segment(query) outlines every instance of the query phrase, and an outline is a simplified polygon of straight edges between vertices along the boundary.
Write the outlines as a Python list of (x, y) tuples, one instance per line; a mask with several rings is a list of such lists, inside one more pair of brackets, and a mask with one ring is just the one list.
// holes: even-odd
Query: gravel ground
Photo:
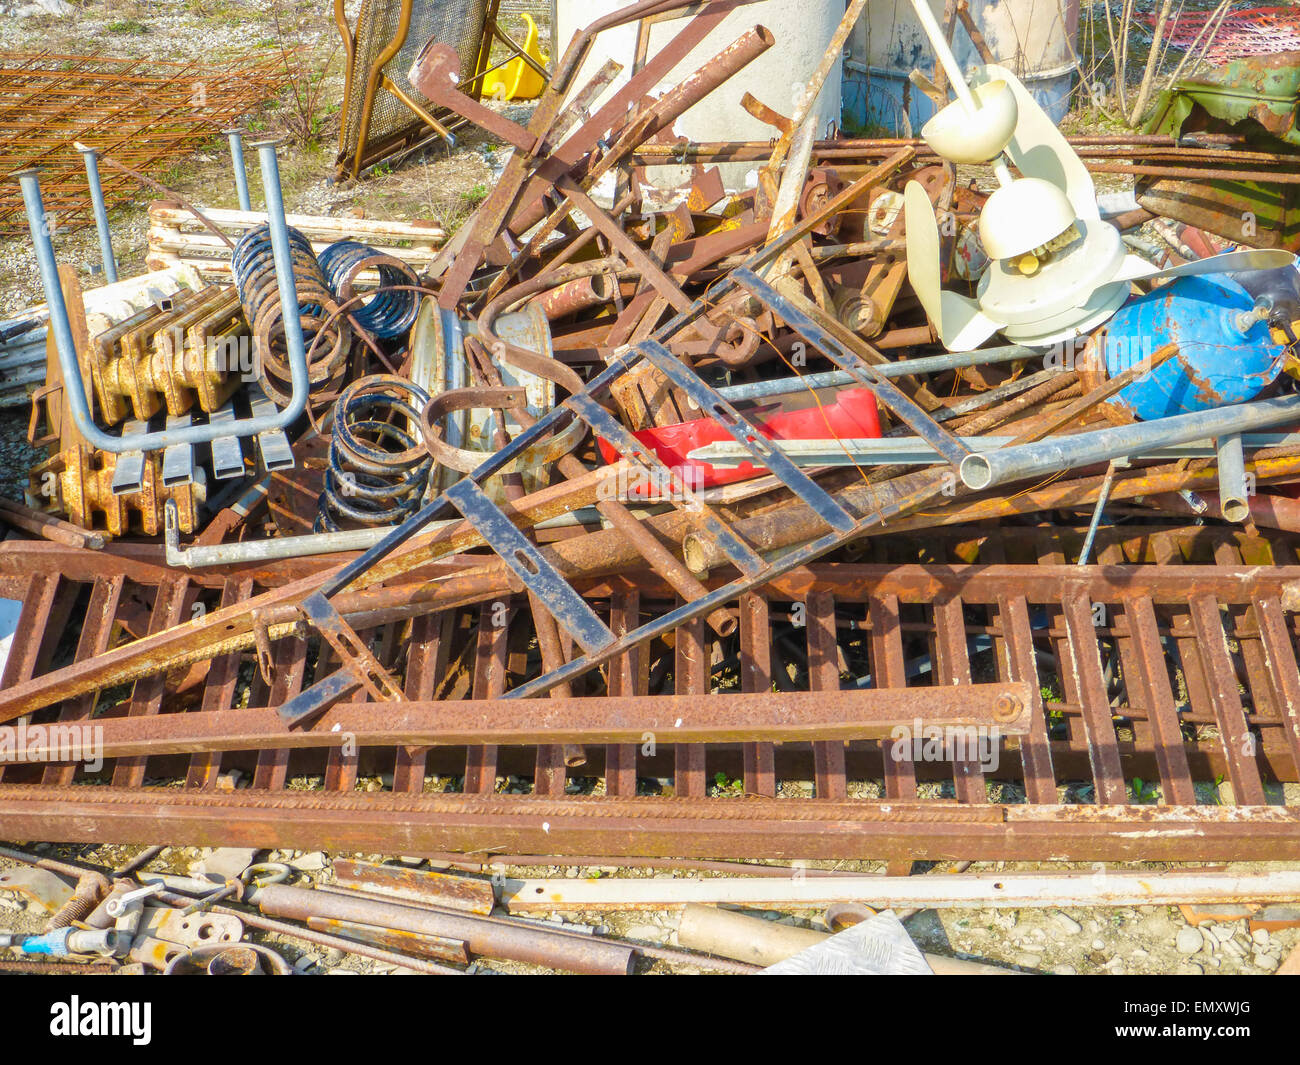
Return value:
[[(1172, 974), (1261, 975), (1273, 972), (1300, 942), (1300, 929), (1250, 933), (1245, 921), (1188, 923), (1177, 907), (1126, 907), (1122, 908), (921, 910), (904, 921), (917, 945), (927, 952), (999, 965), (1032, 975), (1111, 975)], [(620, 912), (602, 911), (535, 915), (556, 924), (652, 946), (678, 946), (678, 911)], [(249, 930), (246, 938), (276, 950), (299, 971), (310, 975), (405, 974), (411, 971), (278, 935)], [(331, 857), (346, 857), (426, 868), (442, 868), (416, 859), (357, 854), (331, 856), (320, 852), (270, 851), (258, 853), (257, 860), (288, 863), (295, 870), (292, 882), (303, 887), (333, 883)], [(687, 870), (619, 870), (615, 868), (535, 867), (504, 869), (506, 878), (650, 877), (707, 878), (715, 874)], [(26, 847), (32, 853), (112, 867), (129, 859), (138, 849), (118, 846), (71, 847), (37, 844)], [(38, 904), (0, 890), (0, 928), (18, 932), (38, 932), (47, 915)], [(212, 851), (200, 848), (169, 848), (146, 867), (153, 871), (191, 873)], [(795, 926), (826, 930), (819, 912), (751, 909), (749, 915)], [(546, 973), (541, 967), (495, 959), (479, 959), (472, 966), (474, 973)], [(639, 973), (690, 974), (704, 968), (642, 958)], [(808, 866), (879, 874), (885, 870), (880, 863), (812, 862)], [(975, 863), (970, 872), (1031, 871), (1039, 867), (1025, 863)], [(1226, 872), (1258, 872), (1280, 867), (1276, 862), (1228, 865)], [(1157, 872), (1168, 865), (1132, 866)], [(1098, 867), (1082, 866), (1083, 872), (1099, 872)], [(0, 870), (14, 864), (0, 859)]]

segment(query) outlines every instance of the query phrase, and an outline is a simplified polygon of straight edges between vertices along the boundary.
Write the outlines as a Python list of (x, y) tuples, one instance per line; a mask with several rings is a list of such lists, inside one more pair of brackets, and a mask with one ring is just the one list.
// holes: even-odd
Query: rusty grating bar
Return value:
[[(83, 142), (142, 172), (156, 175), (280, 90), (286, 75), (278, 56), (250, 54), (220, 65), (167, 63), (110, 57), (8, 52), (0, 56), (0, 173), (41, 165), (45, 204), (61, 228), (78, 229), (92, 221), (84, 168), (73, 142)], [(26, 233), (22, 199), (16, 183), (6, 182), (0, 189), (0, 235)], [(104, 194), (109, 208), (134, 197), (139, 186), (120, 172), (103, 175)]]
[[(274, 669), (268, 682), (241, 652), (144, 680), (97, 700), (106, 741), (134, 737), (94, 775), (81, 765), (7, 763), (0, 778), (0, 817), (13, 837), (141, 842), (154, 839), (161, 815), (174, 842), (336, 849), (577, 851), (648, 856), (998, 858), (1222, 860), (1300, 856), (1300, 806), (1285, 800), (1280, 784), (1300, 780), (1300, 690), (1294, 613), (1300, 570), (1294, 535), (1251, 536), (1228, 529), (1120, 529), (1101, 535), (1096, 566), (1075, 567), (1080, 529), (938, 530), (923, 543), (887, 534), (864, 542), (860, 562), (817, 564), (794, 571), (737, 603), (740, 630), (724, 639), (696, 621), (613, 660), (540, 715), (496, 746), (462, 745), (477, 707), (542, 672), (526, 601), (516, 596), (362, 630), (361, 637), (414, 701), (402, 707), (342, 704), (289, 742), (266, 711), (338, 666), (319, 641), (294, 635), (271, 641)], [(45, 547), (0, 555), (0, 595), (24, 600), (24, 616), (3, 679), (4, 687), (254, 592), (259, 574), (181, 575), (138, 559), (51, 574)], [(920, 718), (1013, 686), (1030, 704), (1021, 734), (1002, 736), (995, 761), (885, 757), (893, 738), (804, 738), (779, 744), (781, 715), (821, 691), (828, 708), (852, 706), (854, 688), (903, 689), (891, 725), (916, 707)], [(582, 592), (616, 633), (674, 605), (660, 578), (635, 575), (589, 581)], [(613, 726), (642, 723), (676, 702), (734, 730), (711, 741), (674, 744), (655, 729), (652, 743)], [(93, 701), (84, 697), (36, 712), (27, 725), (85, 721)], [(446, 730), (412, 728), (413, 715), (433, 712)], [(748, 707), (722, 708), (719, 701), (743, 691)], [(934, 699), (939, 685), (961, 689), (960, 699)], [(252, 786), (228, 790), (233, 768)], [(570, 725), (542, 741), (552, 720)], [(143, 553), (126, 547), (102, 560)]]

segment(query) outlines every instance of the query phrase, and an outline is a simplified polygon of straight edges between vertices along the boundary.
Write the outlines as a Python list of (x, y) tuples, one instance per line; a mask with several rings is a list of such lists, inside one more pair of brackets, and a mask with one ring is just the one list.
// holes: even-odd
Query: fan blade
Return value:
[(935, 220), (935, 209), (919, 181), (909, 181), (904, 192), (904, 220), (907, 236), (907, 277), (945, 347), (950, 351), (958, 351), (947, 341), (951, 330), (947, 322), (954, 322), (953, 328), (960, 332), (969, 321), (971, 313), (980, 313), (974, 301), (954, 293), (944, 293), (939, 266), (939, 225)]
[(1173, 267), (1161, 269), (1134, 255), (1127, 255), (1113, 281), (1126, 281), (1162, 278), (1173, 278), (1250, 270), (1266, 270), (1287, 266), (1296, 260), (1290, 252), (1272, 249), (1264, 250), (1244, 250), (1224, 253)]
[(973, 350), (1007, 324), (988, 317), (976, 302), (959, 294), (945, 290), (940, 292), (943, 326), (940, 332), (945, 347), (951, 351), (964, 351)]
[(1024, 176), (1047, 180), (1064, 191), (1079, 218), (1094, 220), (1100, 217), (1093, 180), (1090, 174), (1055, 124), (1016, 76), (1007, 68), (991, 64), (978, 69), (971, 74), (972, 85), (998, 80), (1005, 81), (1016, 96), (1018, 115), (1014, 136), (1004, 151)]
[[(974, 301), (941, 288), (940, 237), (932, 204), (923, 187), (917, 181), (909, 181), (905, 189), (904, 198), (908, 279), (945, 347), (949, 350), (965, 350), (976, 346), (998, 329), (1002, 323), (996, 323), (982, 314)], [(967, 339), (972, 336), (979, 337), (972, 342)]]
[(907, 265), (908, 278), (930, 320), (942, 334), (940, 238), (932, 204), (923, 187), (917, 181), (908, 181), (904, 191), (904, 209)]

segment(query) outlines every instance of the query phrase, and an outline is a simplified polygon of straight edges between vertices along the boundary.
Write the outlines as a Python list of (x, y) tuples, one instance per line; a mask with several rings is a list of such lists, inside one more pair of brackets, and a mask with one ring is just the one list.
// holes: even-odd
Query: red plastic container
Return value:
[[(767, 438), (781, 440), (815, 440), (875, 437), (881, 436), (877, 405), (869, 389), (840, 389), (834, 402), (750, 419)], [(687, 459), (690, 452), (704, 445), (733, 438), (724, 427), (709, 417), (643, 430), (632, 435), (650, 448), (662, 463), (677, 472), (685, 483), (696, 490), (754, 478), (768, 473), (766, 468), (747, 462), (735, 468), (715, 469), (710, 463)], [(617, 451), (602, 438), (598, 443), (603, 458), (611, 464), (620, 459)], [(641, 483), (629, 489), (629, 494), (653, 498), (657, 486)]]

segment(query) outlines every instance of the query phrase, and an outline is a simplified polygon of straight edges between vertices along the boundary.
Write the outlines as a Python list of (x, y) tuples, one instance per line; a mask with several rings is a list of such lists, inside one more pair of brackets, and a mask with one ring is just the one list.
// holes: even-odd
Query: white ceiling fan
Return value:
[[(969, 86), (926, 1), (911, 0), (958, 98), (936, 114), (920, 132), (938, 155), (956, 163), (992, 163), (999, 185), (983, 208), (978, 225), (980, 238), (992, 262), (978, 283), (975, 300), (941, 288), (939, 229), (931, 203), (920, 183), (909, 182), (904, 195), (909, 279), (946, 349), (963, 350), (977, 347), (997, 331), (1016, 344), (1045, 345), (1077, 336), (1100, 325), (1128, 299), (1132, 280), (1285, 267), (1293, 257), (1284, 251), (1237, 251), (1163, 270), (1126, 251), (1118, 229), (1101, 220), (1091, 176), (1059, 130), (1012, 72), (992, 63), (976, 70)], [(1022, 176), (1012, 176), (1008, 159)]]

